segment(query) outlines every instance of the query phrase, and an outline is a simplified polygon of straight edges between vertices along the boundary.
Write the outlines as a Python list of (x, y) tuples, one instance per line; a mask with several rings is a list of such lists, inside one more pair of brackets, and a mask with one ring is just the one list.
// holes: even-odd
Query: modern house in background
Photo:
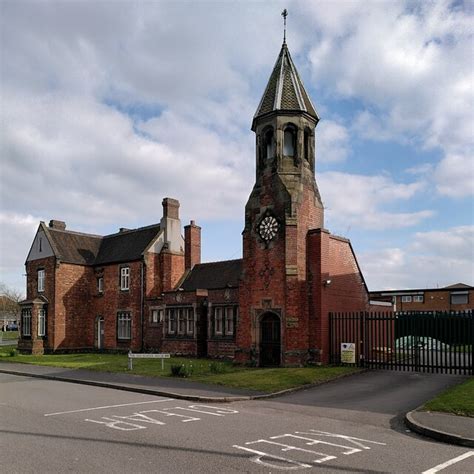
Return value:
[(441, 288), (402, 290), (378, 291), (370, 292), (370, 299), (377, 301), (386, 301), (392, 303), (394, 311), (462, 311), (474, 308), (474, 287), (461, 283), (451, 285)]
[(226, 357), (240, 362), (261, 365), (298, 365), (310, 362), (328, 363), (329, 359), (329, 311), (360, 311), (370, 309), (368, 291), (349, 240), (331, 234), (324, 226), (324, 209), (315, 178), (315, 130), (319, 119), (284, 42), (252, 122), (252, 130), (256, 135), (255, 159), (256, 179), (245, 208), (242, 259), (201, 264), (201, 229), (193, 221), (185, 227), (183, 238), (177, 200), (164, 198), (161, 223), (133, 230), (123, 229), (107, 237), (68, 231), (64, 222), (53, 220), (48, 225), (40, 224), (26, 261), (27, 281), (27, 299), (22, 304), (20, 351), (37, 353), (78, 350), (154, 350), (192, 356)]

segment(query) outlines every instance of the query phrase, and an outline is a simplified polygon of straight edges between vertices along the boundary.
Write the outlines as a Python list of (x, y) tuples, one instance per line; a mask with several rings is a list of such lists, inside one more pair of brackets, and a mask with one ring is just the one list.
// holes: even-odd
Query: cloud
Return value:
[(410, 213), (404, 212), (388, 212), (384, 210), (383, 206), (395, 204), (400, 201), (406, 201), (416, 196), (424, 187), (424, 182), (418, 181), (407, 184), (394, 182), (390, 177), (379, 175), (373, 176), (357, 175), (338, 172), (326, 172), (320, 174), (318, 181), (325, 204), (327, 221), (336, 228), (354, 224), (359, 228), (376, 229), (384, 229), (408, 227), (415, 225), (435, 214), (432, 210), (424, 210)]
[(434, 167), (432, 163), (422, 163), (422, 164), (411, 167), (405, 170), (405, 172), (414, 175), (426, 176), (427, 174), (432, 175), (432, 174)]
[[(261, 69), (269, 73), (280, 41), (281, 23), (279, 15), (263, 15), (267, 8), (263, 5), (213, 4), (211, 8), (204, 8), (198, 3), (181, 4), (170, 2), (146, 3), (122, 1), (119, 8), (113, 8), (110, 3), (65, 2), (30, 3), (27, 9), (20, 3), (8, 2), (2, 6), (2, 50), (4, 64), (9, 64), (8, 71), (2, 78), (4, 88), (25, 88), (40, 93), (61, 90), (74, 94), (108, 98), (124, 104), (137, 103), (154, 103), (184, 107), (198, 98), (218, 98), (234, 94), (241, 97), (250, 96), (256, 107), (261, 89), (250, 88), (248, 77)], [(251, 117), (244, 117), (249, 123)]]
[(436, 288), (460, 282), (474, 285), (474, 269), (472, 265), (474, 258), (474, 226), (459, 226), (440, 231), (416, 232), (405, 248), (388, 248), (361, 253), (358, 258), (365, 277), (371, 290), (421, 288)]
[(0, 212), (0, 223), (2, 230), (0, 233), (0, 273), (2, 282), (18, 290), (25, 291), (25, 280), (23, 276), (22, 266), (25, 261), (33, 239), (36, 230), (41, 219), (35, 216), (28, 214), (20, 214), (9, 212)]
[[(472, 80), (472, 61), (467, 60), (472, 56), (472, 10), (468, 4), (446, 1), (417, 3), (399, 1), (395, 2), (371, 2), (364, 4), (349, 2), (300, 3), (302, 21), (312, 22), (320, 36), (308, 53), (314, 80), (332, 94), (344, 98), (355, 98), (367, 107), (354, 118), (353, 131), (365, 138), (377, 141), (397, 140), (428, 149), (438, 148), (444, 153), (434, 177), (437, 188), (441, 194), (456, 197), (469, 196), (474, 186), (474, 134), (474, 84)], [(452, 168), (454, 155), (465, 163), (463, 178), (457, 182), (455, 194), (448, 191), (458, 174), (455, 169), (449, 185), (445, 186), (443, 172)]]
[(369, 139), (375, 141), (387, 141), (395, 139), (402, 141), (402, 136), (396, 134), (396, 133), (391, 127), (389, 117), (385, 116), (378, 116), (366, 110), (364, 110), (357, 115), (351, 128), (353, 132), (366, 139)]
[[(251, 139), (238, 134), (229, 138), (173, 112), (164, 112), (161, 116), (135, 125), (130, 117), (96, 101), (50, 94), (39, 98), (8, 98), (4, 101), (8, 119), (2, 133), (2, 147), (4, 178), (2, 197), (4, 207), (16, 212), (26, 209), (37, 215), (52, 215), (91, 227), (108, 223), (119, 223), (159, 220), (161, 198), (168, 195), (176, 197), (182, 201), (187, 212), (198, 219), (223, 217), (241, 211), (249, 187), (253, 158)], [(17, 193), (19, 182), (27, 192)]]
[(446, 196), (457, 198), (463, 197), (467, 195), (474, 195), (474, 157), (465, 155), (448, 154), (436, 167), (434, 173), (434, 177), (439, 193)]
[(316, 145), (317, 151), (316, 151), (318, 159), (325, 163), (328, 162), (337, 162), (344, 161), (350, 153), (349, 134), (346, 128), (341, 124), (331, 120), (324, 120), (318, 125), (317, 132)]
[(474, 261), (474, 225), (468, 226), (460, 226), (454, 227), (448, 230), (423, 232), (417, 232), (414, 237), (414, 240), (410, 247), (410, 249), (424, 255), (437, 255), (443, 257), (449, 257), (460, 260), (464, 259), (472, 265)]

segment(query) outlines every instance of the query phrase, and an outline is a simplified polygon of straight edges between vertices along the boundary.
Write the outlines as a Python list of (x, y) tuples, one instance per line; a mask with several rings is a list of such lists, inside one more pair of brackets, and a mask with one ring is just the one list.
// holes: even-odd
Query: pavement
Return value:
[(178, 378), (164, 378), (142, 376), (129, 373), (114, 373), (93, 371), (81, 369), (71, 369), (15, 363), (6, 363), (0, 362), (0, 373), (5, 373), (13, 375), (28, 376), (38, 378), (82, 384), (151, 395), (161, 396), (187, 400), (207, 402), (226, 402), (248, 400), (258, 396), (267, 396), (264, 392), (206, 384)]
[[(385, 398), (390, 397), (394, 402), (388, 404), (395, 412), (405, 411), (405, 424), (416, 433), (444, 442), (463, 446), (474, 447), (474, 418), (424, 411), (419, 408), (406, 412), (408, 405), (396, 406), (396, 400), (410, 399), (411, 406), (423, 404), (425, 395), (419, 395), (419, 384), (428, 385), (432, 383), (435, 392), (443, 389), (439, 384), (440, 376), (412, 373), (408, 376), (414, 383), (407, 383), (406, 373), (383, 371), (373, 371), (356, 374), (325, 389), (319, 399), (306, 387), (296, 390), (292, 389), (270, 394), (256, 391), (229, 387), (224, 387), (175, 378), (162, 378), (148, 377), (125, 373), (98, 372), (80, 369), (70, 369), (13, 363), (0, 363), (0, 373), (81, 384), (164, 397), (203, 402), (232, 402), (276, 397), (282, 395), (281, 402), (304, 405), (309, 404), (327, 408), (358, 409), (354, 405), (354, 394), (360, 391), (364, 396), (358, 398), (371, 407), (369, 411), (383, 413), (387, 404)], [(446, 387), (462, 381), (467, 378), (458, 376), (442, 376)], [(387, 377), (387, 384), (379, 382), (381, 377)], [(396, 384), (397, 376), (403, 380), (403, 384)], [(347, 396), (341, 395), (341, 382)], [(402, 392), (404, 397), (397, 397), (396, 390)], [(366, 402), (373, 397), (373, 403)]]
[(414, 431), (425, 436), (444, 442), (469, 447), (474, 447), (474, 418), (470, 417), (458, 416), (445, 413), (425, 411), (420, 409), (408, 412), (405, 419), (407, 425)]

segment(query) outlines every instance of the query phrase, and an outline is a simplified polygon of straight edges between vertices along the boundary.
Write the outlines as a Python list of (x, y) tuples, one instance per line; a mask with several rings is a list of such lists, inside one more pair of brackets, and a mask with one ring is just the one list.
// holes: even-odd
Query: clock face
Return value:
[(275, 237), (278, 231), (279, 227), (278, 222), (275, 217), (271, 216), (267, 216), (263, 218), (258, 227), (258, 231), (261, 238), (267, 242), (271, 240)]

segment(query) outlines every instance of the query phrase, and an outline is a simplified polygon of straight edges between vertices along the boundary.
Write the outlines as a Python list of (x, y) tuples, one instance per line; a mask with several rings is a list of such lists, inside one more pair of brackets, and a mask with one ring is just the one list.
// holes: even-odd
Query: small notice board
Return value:
[(161, 359), (162, 364), (162, 370), (164, 370), (164, 359), (168, 359), (170, 358), (170, 354), (164, 353), (139, 353), (133, 354), (130, 349), (128, 356), (128, 369), (131, 370), (133, 369), (133, 359), (145, 359), (143, 358), (150, 359), (150, 358), (157, 359)]
[(354, 364), (356, 363), (356, 347), (355, 343), (341, 343), (341, 363)]

